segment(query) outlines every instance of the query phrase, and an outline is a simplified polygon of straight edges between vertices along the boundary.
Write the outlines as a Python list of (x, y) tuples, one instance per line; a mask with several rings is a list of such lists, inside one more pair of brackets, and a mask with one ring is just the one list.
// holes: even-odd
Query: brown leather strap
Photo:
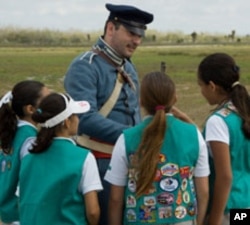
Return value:
[(96, 53), (106, 60), (107, 62), (116, 68), (117, 72), (119, 72), (122, 76), (124, 80), (124, 81), (128, 83), (132, 89), (133, 90), (135, 91), (136, 89), (135, 85), (133, 81), (129, 75), (129, 74), (125, 72), (127, 71), (124, 71), (123, 67), (119, 65), (112, 60), (102, 51), (98, 49), (93, 49), (92, 51)]

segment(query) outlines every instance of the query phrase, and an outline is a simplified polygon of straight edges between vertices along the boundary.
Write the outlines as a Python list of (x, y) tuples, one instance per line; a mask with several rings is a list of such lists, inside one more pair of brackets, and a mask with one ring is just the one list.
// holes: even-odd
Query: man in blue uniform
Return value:
[[(87, 113), (80, 116), (78, 143), (92, 150), (96, 158), (101, 178), (102, 179), (108, 167), (110, 160), (113, 146), (123, 130), (140, 122), (139, 99), (139, 85), (138, 76), (134, 66), (131, 62), (130, 58), (138, 46), (140, 45), (146, 29), (146, 24), (153, 22), (153, 15), (149, 13), (132, 6), (105, 4), (110, 13), (108, 18), (105, 24), (104, 33), (90, 51), (83, 53), (74, 59), (67, 71), (64, 83), (66, 91), (76, 100), (80, 100), (84, 97), (91, 105), (91, 110)], [(100, 224), (108, 225), (107, 218), (107, 209), (109, 193), (109, 185), (106, 181), (102, 180), (104, 189), (99, 196), (101, 211)], [(81, 136), (83, 134), (88, 136)]]

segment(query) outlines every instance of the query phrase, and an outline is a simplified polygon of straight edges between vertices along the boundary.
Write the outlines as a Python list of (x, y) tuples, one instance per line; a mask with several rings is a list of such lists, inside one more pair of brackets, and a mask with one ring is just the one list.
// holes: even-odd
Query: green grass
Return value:
[[(166, 64), (166, 68), (167, 74), (171, 76), (176, 83), (178, 100), (177, 106), (191, 116), (198, 125), (201, 126), (206, 116), (211, 108), (202, 97), (196, 79), (196, 72), (199, 62), (207, 55), (214, 52), (225, 52), (233, 56), (241, 69), (241, 82), (246, 85), (250, 85), (250, 46), (246, 45), (196, 45), (190, 46), (156, 46), (152, 47), (144, 46), (139, 47), (132, 59), (133, 62), (136, 66), (140, 79), (148, 72), (156, 70), (160, 70), (160, 64), (163, 60)], [(42, 81), (52, 89), (59, 91), (64, 91), (63, 86), (63, 79), (67, 69), (72, 59), (80, 53), (89, 49), (91, 47), (78, 48), (46, 47), (48, 48), (36, 47), (17, 48), (7, 47), (5, 48), (0, 48), (0, 95), (11, 89), (15, 83), (25, 79), (32, 79)]]

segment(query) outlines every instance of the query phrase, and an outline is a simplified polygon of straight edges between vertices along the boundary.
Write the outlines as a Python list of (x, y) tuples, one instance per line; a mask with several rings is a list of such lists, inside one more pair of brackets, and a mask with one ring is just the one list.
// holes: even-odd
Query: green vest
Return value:
[(1, 167), (0, 176), (0, 217), (3, 222), (8, 223), (19, 220), (18, 205), (18, 199), (16, 195), (16, 191), (18, 184), (18, 179), (20, 167), (20, 150), (22, 145), (27, 138), (36, 136), (37, 130), (33, 126), (27, 125), (22, 126), (18, 127), (13, 141), (11, 154), (7, 155), (0, 151), (0, 163)]
[(82, 169), (86, 158), (89, 152), (88, 151), (73, 144), (71, 140), (60, 138), (56, 138), (45, 152), (37, 154), (27, 154), (22, 160), (20, 175), (20, 223), (26, 225), (47, 225), (51, 224), (56, 225), (83, 225), (87, 224), (85, 213), (84, 198), (83, 194), (79, 192), (79, 186), (82, 173)]
[[(230, 152), (231, 165), (233, 178), (231, 190), (228, 199), (225, 210), (225, 214), (229, 213), (230, 209), (235, 208), (250, 208), (250, 140), (245, 137), (242, 130), (242, 120), (240, 116), (236, 113), (230, 109), (230, 104), (226, 104), (222, 109), (213, 114), (222, 118), (227, 125), (229, 131), (230, 139), (230, 144), (229, 148)], [(210, 189), (210, 196), (213, 196), (213, 190), (215, 177), (215, 173), (213, 159), (210, 155), (209, 159), (211, 172), (209, 179)]]
[[(168, 114), (167, 119), (167, 129), (165, 133), (164, 142), (159, 157), (158, 167), (155, 179), (151, 189), (145, 195), (136, 198), (135, 194), (136, 186), (136, 179), (137, 175), (131, 165), (129, 168), (127, 183), (125, 190), (125, 199), (124, 224), (134, 224), (138, 225), (148, 223), (157, 224), (176, 223), (195, 219), (196, 215), (197, 203), (195, 193), (193, 177), (193, 170), (197, 163), (199, 152), (199, 147), (197, 129), (194, 125), (185, 123)], [(133, 156), (139, 145), (144, 130), (152, 119), (153, 118), (148, 118), (140, 124), (124, 131), (127, 159), (128, 157), (129, 165), (133, 160)], [(152, 138), (154, 138), (154, 134), (152, 132)]]

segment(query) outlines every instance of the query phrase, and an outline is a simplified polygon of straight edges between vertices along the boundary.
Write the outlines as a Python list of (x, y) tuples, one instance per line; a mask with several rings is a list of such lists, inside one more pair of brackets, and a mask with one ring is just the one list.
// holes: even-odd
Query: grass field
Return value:
[[(132, 59), (133, 62), (136, 66), (140, 79), (148, 72), (160, 69), (160, 64), (163, 60), (166, 64), (167, 75), (168, 73), (176, 83), (178, 99), (177, 106), (191, 116), (192, 119), (201, 127), (204, 120), (211, 109), (201, 95), (196, 79), (196, 73), (197, 67), (202, 58), (211, 53), (216, 52), (225, 52), (233, 56), (236, 60), (241, 69), (241, 82), (250, 88), (250, 46), (246, 45), (206, 45), (202, 46), (194, 45), (192, 46), (158, 46), (151, 47), (147, 46), (138, 48)], [(63, 86), (63, 81), (64, 75), (70, 63), (75, 56), (90, 48), (61, 48), (59, 47), (51, 48), (29, 47), (23, 48), (0, 48), (0, 95), (11, 89), (16, 82), (26, 79), (33, 79), (42, 81), (56, 91), (64, 91)]]

